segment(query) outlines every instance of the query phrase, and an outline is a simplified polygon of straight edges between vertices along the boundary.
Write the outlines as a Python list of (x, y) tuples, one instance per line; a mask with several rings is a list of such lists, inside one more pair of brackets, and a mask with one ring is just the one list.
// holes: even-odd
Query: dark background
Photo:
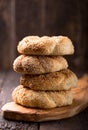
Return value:
[(31, 35), (37, 35), (41, 36), (46, 35), (52, 36), (53, 35), (63, 35), (68, 36), (72, 40), (75, 47), (75, 54), (72, 56), (65, 56), (68, 60), (70, 68), (72, 68), (77, 71), (83, 71), (87, 72), (88, 64), (88, 12), (88, 0), (0, 0), (0, 69), (12, 69), (12, 65), (13, 61), (17, 56), (18, 54), (16, 48), (17, 45), (19, 40), (21, 40), (24, 36)]

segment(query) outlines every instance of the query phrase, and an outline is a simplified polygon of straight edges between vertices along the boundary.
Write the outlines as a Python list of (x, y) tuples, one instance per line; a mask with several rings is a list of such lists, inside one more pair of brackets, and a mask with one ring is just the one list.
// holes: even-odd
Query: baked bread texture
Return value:
[(32, 56), (20, 55), (20, 56), (16, 58), (13, 64), (13, 69), (17, 72), (24, 74), (41, 74), (53, 72), (63, 70), (61, 69), (66, 69), (68, 67), (68, 63), (67, 63), (66, 59), (61, 56)]
[(45, 90), (43, 91), (48, 90), (68, 90), (74, 87), (76, 87), (77, 83), (78, 80), (76, 76), (72, 71), (68, 69), (66, 69), (56, 72), (54, 72), (46, 74), (36, 75), (22, 75), (20, 79), (20, 83), (24, 86), (26, 86), (33, 90)]
[(15, 89), (12, 94), (12, 97), (15, 103), (19, 104), (26, 107), (40, 108), (45, 109), (53, 108), (58, 107), (64, 106), (72, 104), (73, 99), (73, 95), (71, 91), (72, 90), (64, 91), (37, 91), (31, 90), (28, 88), (24, 87), (21, 85), (16, 88)]
[(69, 55), (74, 53), (74, 47), (71, 40), (68, 37), (64, 36), (51, 36), (53, 37), (45, 36), (41, 37), (37, 36), (28, 36), (24, 38), (19, 42), (17, 49), (19, 53), (29, 55)]

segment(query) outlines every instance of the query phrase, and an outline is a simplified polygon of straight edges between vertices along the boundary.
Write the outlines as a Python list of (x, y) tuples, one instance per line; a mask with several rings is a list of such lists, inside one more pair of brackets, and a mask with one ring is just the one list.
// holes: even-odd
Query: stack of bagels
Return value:
[(73, 100), (73, 95), (71, 89), (77, 86), (77, 82), (78, 80), (75, 74), (69, 69), (68, 68), (68, 64), (66, 60), (63, 56), (65, 55), (69, 55), (74, 53), (74, 47), (71, 41), (68, 37), (62, 36), (51, 36), (53, 37), (45, 36), (41, 37), (37, 36), (27, 36), (20, 41), (17, 47), (18, 51), (21, 55), (16, 58), (13, 64), (13, 70), (17, 72), (22, 74), (21, 78), (20, 79), (20, 85), (16, 87), (12, 93), (12, 97), (15, 103), (19, 104), (25, 107), (36, 108), (47, 109), (59, 107), (68, 105), (72, 104)]

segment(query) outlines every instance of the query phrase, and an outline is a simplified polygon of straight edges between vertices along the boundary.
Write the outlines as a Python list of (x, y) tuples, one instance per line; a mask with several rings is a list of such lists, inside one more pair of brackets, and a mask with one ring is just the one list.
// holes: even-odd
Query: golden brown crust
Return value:
[(23, 74), (42, 74), (52, 72), (59, 71), (63, 69), (66, 69), (68, 67), (68, 63), (67, 63), (66, 59), (60, 56), (32, 56), (20, 55), (20, 56), (16, 58), (13, 64), (13, 67), (15, 71)]
[(71, 41), (68, 37), (64, 36), (51, 36), (53, 37), (45, 36), (41, 37), (35, 36), (28, 36), (24, 38), (19, 42), (19, 43), (17, 48), (19, 53), (23, 54), (36, 55), (66, 55), (73, 54), (74, 52), (74, 46), (73, 46)]
[(37, 91), (31, 90), (27, 88), (22, 86), (21, 84), (20, 86), (19, 86), (16, 88), (15, 89), (12, 94), (12, 95), (14, 102), (24, 106), (27, 107), (41, 108), (46, 109), (58, 107), (64, 106), (72, 104), (73, 98), (73, 96), (71, 90), (67, 91), (45, 91), (47, 92), (43, 91)]
[(20, 79), (20, 83), (24, 86), (26, 86), (33, 90), (45, 90), (43, 91), (48, 90), (67, 90), (69, 89), (77, 86), (77, 82), (78, 80), (76, 76), (71, 70), (67, 69), (63, 70), (56, 72), (46, 74), (38, 75), (22, 75)]

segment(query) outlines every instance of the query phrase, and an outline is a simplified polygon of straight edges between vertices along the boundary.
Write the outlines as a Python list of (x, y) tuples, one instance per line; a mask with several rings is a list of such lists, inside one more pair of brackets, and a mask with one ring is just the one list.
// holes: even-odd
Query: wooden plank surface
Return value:
[[(0, 130), (50, 130), (48, 129), (53, 130), (60, 130), (58, 129), (63, 130), (88, 130), (88, 108), (85, 109), (85, 110), (76, 116), (73, 117), (68, 119), (53, 121), (37, 123), (27, 122), (29, 123), (25, 122), (18, 122), (10, 121), (6, 120), (1, 117), (1, 113), (0, 116)], [(15, 88), (19, 83), (19, 75), (13, 72), (0, 72), (0, 79), (1, 83), (0, 86), (1, 90), (0, 95), (0, 109), (4, 103), (3, 104), (3, 100), (5, 103), (9, 101), (13, 101), (11, 99), (11, 95), (10, 95), (12, 91), (11, 87)], [(6, 91), (5, 88), (7, 87), (9, 91)], [(2, 98), (4, 98), (3, 94), (8, 96), (5, 96), (5, 99)], [(10, 84), (10, 88), (9, 90), (9, 86)], [(8, 80), (9, 78), (9, 82)], [(3, 88), (4, 86), (4, 90)], [(2, 91), (3, 89), (3, 93)], [(2, 101), (2, 105), (1, 103)]]
[(1, 108), (6, 102), (11, 101), (12, 101), (11, 94), (13, 90), (19, 83), (19, 75), (14, 72), (8, 71), (4, 72), (1, 72), (0, 75), (0, 79), (1, 83), (0, 86), (1, 90), (0, 95), (0, 130), (4, 129), (5, 130), (22, 130), (20, 129), (24, 130), (28, 129), (29, 130), (38, 130), (38, 123), (32, 123), (34, 124), (30, 123), (22, 122), (18, 122), (8, 121), (2, 118), (1, 113)]
[(80, 113), (80, 114), (75, 116), (71, 118), (61, 120), (57, 121), (47, 122), (42, 122), (40, 126), (40, 130), (49, 130), (50, 127), (51, 129), (52, 130), (88, 130), (88, 108), (86, 109), (84, 109), (86, 110)]
[(17, 85), (19, 82), (19, 75), (18, 75), (15, 73), (10, 71), (6, 71), (4, 74), (3, 84), (2, 87), (1, 91), (0, 98), (2, 102), (0, 105), (0, 109), (2, 106), (2, 104), (3, 106), (6, 102), (11, 101), (11, 94), (13, 90)]

